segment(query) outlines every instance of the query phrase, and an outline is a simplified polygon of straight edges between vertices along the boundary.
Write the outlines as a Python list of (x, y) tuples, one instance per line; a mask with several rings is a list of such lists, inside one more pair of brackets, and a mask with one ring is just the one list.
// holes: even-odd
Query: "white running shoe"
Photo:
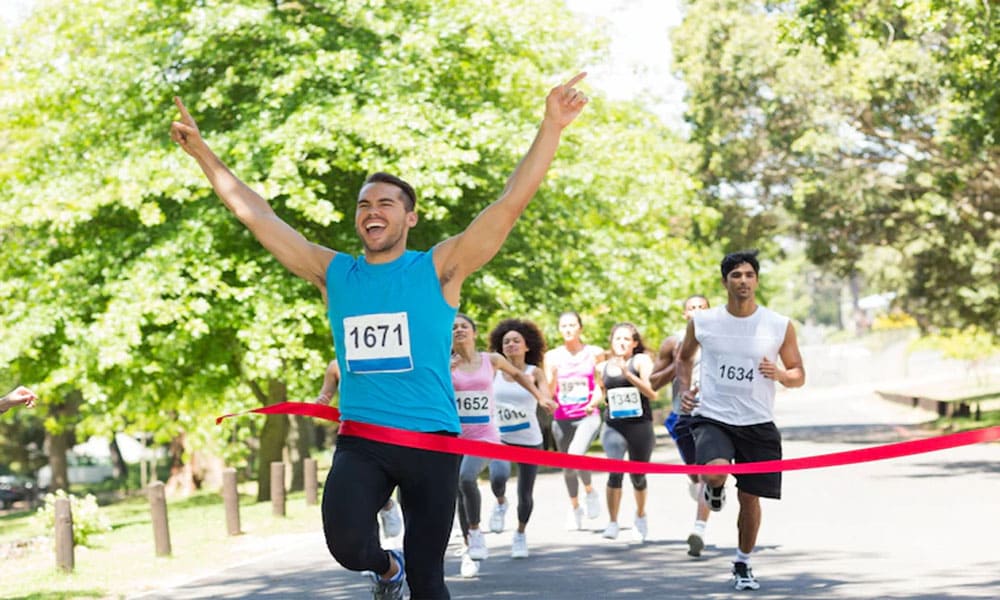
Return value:
[(381, 522), (383, 535), (390, 538), (398, 536), (402, 532), (403, 526), (403, 519), (400, 507), (398, 503), (390, 498), (391, 508), (378, 511)]
[(519, 532), (515, 532), (513, 538), (511, 553), (511, 558), (516, 559), (529, 558), (529, 552), (526, 540), (526, 534)]
[(461, 562), (460, 573), (462, 577), (467, 578), (477, 577), (480, 567), (479, 563), (471, 558), (468, 553), (463, 553)]
[(505, 530), (505, 517), (508, 506), (507, 502), (502, 504), (498, 503), (494, 507), (490, 520), (490, 530), (494, 533), (499, 533)]
[(586, 514), (589, 519), (595, 519), (599, 517), (600, 513), (600, 500), (599, 495), (596, 489), (592, 489), (590, 492), (586, 493), (585, 501), (586, 507)]
[(617, 522), (610, 522), (604, 530), (602, 536), (607, 539), (616, 539), (619, 533), (620, 528)]
[(754, 576), (752, 570), (748, 564), (744, 562), (733, 562), (732, 577), (731, 582), (736, 590), (756, 590), (760, 588), (758, 581)]
[(583, 506), (579, 506), (569, 512), (566, 524), (566, 529), (571, 531), (583, 529), (584, 510)]
[(643, 517), (636, 515), (634, 521), (633, 534), (636, 540), (640, 542), (645, 542), (648, 535), (648, 522), (647, 517), (643, 516)]
[(707, 484), (704, 485), (704, 500), (712, 512), (720, 512), (725, 505), (726, 501), (726, 492), (725, 487), (713, 488)]
[(484, 535), (480, 529), (470, 529), (468, 539), (469, 537), (469, 542), (467, 554), (472, 560), (483, 560), (488, 558), (489, 554)]

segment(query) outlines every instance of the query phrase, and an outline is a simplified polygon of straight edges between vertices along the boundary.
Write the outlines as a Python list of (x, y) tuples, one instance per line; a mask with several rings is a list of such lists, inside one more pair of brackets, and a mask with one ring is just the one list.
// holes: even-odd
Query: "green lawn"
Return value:
[(1, 597), (20, 599), (118, 598), (210, 573), (251, 558), (279, 550), (286, 539), (282, 534), (311, 533), (322, 536), (319, 506), (307, 506), (302, 492), (288, 495), (285, 517), (273, 517), (271, 503), (255, 503), (255, 483), (240, 486), (240, 511), (242, 535), (228, 537), (221, 495), (217, 492), (202, 492), (182, 500), (168, 501), (168, 515), (172, 553), (171, 557), (156, 557), (148, 501), (142, 495), (100, 508), (113, 529), (95, 538), (92, 548), (76, 547), (74, 572), (67, 574), (56, 571), (53, 544), (49, 541), (29, 543), (39, 532), (32, 526), (29, 512), (0, 517), (0, 581), (4, 582)]

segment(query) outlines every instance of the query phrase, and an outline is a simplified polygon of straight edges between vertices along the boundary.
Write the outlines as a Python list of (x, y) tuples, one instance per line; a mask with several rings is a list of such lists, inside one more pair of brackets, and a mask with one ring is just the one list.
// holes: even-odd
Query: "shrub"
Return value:
[(83, 497), (68, 495), (62, 490), (47, 494), (44, 498), (44, 504), (34, 517), (36, 524), (47, 537), (54, 538), (55, 528), (55, 504), (57, 499), (69, 497), (71, 505), (74, 544), (80, 546), (89, 546), (92, 536), (106, 532), (110, 530), (110, 525), (98, 506), (95, 495), (89, 494)]

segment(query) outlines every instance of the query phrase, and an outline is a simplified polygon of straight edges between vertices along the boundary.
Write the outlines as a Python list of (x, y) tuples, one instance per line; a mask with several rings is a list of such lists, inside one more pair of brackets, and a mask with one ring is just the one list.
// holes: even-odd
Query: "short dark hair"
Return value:
[(544, 337), (538, 326), (530, 320), (512, 318), (501, 321), (489, 334), (489, 351), (502, 353), (503, 338), (509, 331), (517, 331), (524, 339), (528, 349), (525, 355), (525, 363), (536, 366), (541, 367), (546, 347)]
[(471, 317), (464, 313), (456, 312), (456, 317), (464, 320), (469, 323), (472, 328), (474, 332), (477, 332), (477, 327), (475, 321)]
[(620, 328), (625, 328), (630, 330), (632, 334), (632, 339), (636, 342), (636, 346), (633, 351), (633, 355), (644, 354), (646, 350), (638, 329), (632, 322), (618, 322), (610, 329), (609, 338), (609, 346), (610, 348), (615, 331)]
[(402, 179), (394, 175), (383, 172), (375, 172), (368, 176), (363, 183), (362, 187), (371, 183), (387, 183), (398, 187), (403, 193), (408, 202), (407, 210), (412, 212), (415, 208), (416, 200), (416, 194), (414, 188), (408, 183)]
[(700, 299), (704, 301), (708, 306), (709, 302), (707, 297), (701, 294), (692, 294), (683, 301), (682, 306), (685, 309), (688, 302), (693, 299)]
[(751, 250), (746, 250), (730, 253), (725, 256), (721, 262), (721, 270), (723, 279), (726, 279), (729, 273), (741, 264), (746, 263), (750, 265), (754, 270), (755, 274), (759, 275), (759, 263), (757, 259), (758, 250), (755, 249)]

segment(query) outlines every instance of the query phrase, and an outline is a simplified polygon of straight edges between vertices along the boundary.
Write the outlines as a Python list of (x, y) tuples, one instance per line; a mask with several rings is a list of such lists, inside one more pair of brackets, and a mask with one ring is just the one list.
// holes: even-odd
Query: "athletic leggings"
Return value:
[[(533, 510), (533, 489), (538, 470), (538, 465), (518, 463), (517, 493), (518, 497), (517, 514), (519, 523), (527, 523)], [(492, 460), (490, 464), (490, 473), (491, 487), (495, 497), (504, 497), (506, 493), (506, 485), (511, 473), (511, 465), (509, 461)], [(542, 444), (531, 446), (508, 444), (515, 447), (542, 449)]]
[[(602, 431), (601, 438), (607, 457), (614, 459), (623, 459), (627, 450), (630, 461), (649, 462), (655, 445), (655, 435), (651, 421), (630, 421), (618, 423), (613, 426), (607, 424)], [(629, 474), (634, 489), (640, 491), (646, 489), (647, 483), (645, 474)], [(608, 488), (621, 489), (623, 482), (623, 473), (608, 473)]]
[(459, 520), (463, 535), (467, 537), (469, 529), (469, 523), (479, 523), (481, 518), (481, 496), (478, 486), (478, 476), (487, 465), (490, 459), (472, 456), (463, 456), (461, 460), (458, 479), (459, 480), (458, 499)]
[[(574, 455), (584, 455), (599, 433), (601, 425), (601, 416), (597, 410), (590, 415), (580, 419), (554, 420), (552, 429), (558, 451)], [(578, 497), (579, 490), (577, 478), (586, 486), (591, 486), (591, 473), (587, 471), (579, 471), (572, 469), (564, 469), (563, 473), (568, 493), (571, 498)]]
[(404, 547), (406, 577), (413, 599), (449, 599), (450, 595), (444, 581), (444, 557), (451, 531), (457, 490), (458, 456), (391, 445), (342, 434), (338, 438), (332, 466), (326, 480), (322, 501), (323, 526), (328, 549), (337, 562), (349, 570), (385, 573), (390, 567), (389, 557), (380, 545), (376, 515), (385, 503), (398, 485), (405, 524)]

